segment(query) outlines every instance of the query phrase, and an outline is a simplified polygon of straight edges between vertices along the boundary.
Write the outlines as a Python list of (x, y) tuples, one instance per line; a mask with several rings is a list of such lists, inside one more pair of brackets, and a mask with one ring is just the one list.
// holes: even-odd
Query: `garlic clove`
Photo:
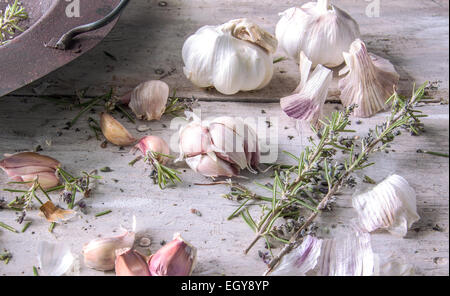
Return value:
[(197, 252), (196, 248), (184, 240), (179, 234), (175, 234), (174, 240), (166, 244), (154, 254), (150, 258), (148, 262), (149, 269), (152, 276), (187, 276), (191, 275), (196, 263)]
[(73, 264), (75, 259), (68, 245), (64, 243), (51, 243), (43, 241), (38, 244), (38, 262), (41, 269), (44, 275), (49, 276), (60, 276), (64, 274), (69, 271)]
[(130, 99), (129, 106), (138, 118), (150, 121), (151, 120), (159, 120), (163, 114), (166, 108), (167, 101), (169, 96), (169, 86), (165, 82), (157, 80), (150, 80), (152, 81), (147, 81), (140, 84), (132, 91)]
[(122, 146), (129, 146), (133, 144), (136, 140), (122, 124), (121, 124), (108, 113), (102, 112), (101, 115), (100, 126), (104, 136), (110, 142), (115, 145)]
[[(170, 154), (170, 150), (168, 145), (162, 138), (155, 136), (145, 136), (140, 140), (133, 150), (139, 149), (144, 156), (145, 156), (150, 152), (155, 152), (163, 154), (168, 155)], [(166, 157), (162, 156), (158, 156), (157, 159), (163, 164), (167, 163), (169, 159)]]
[(310, 75), (311, 62), (302, 51), (301, 53), (300, 59), (301, 81), (297, 89), (298, 93), (285, 97), (280, 99), (280, 104), (284, 113), (290, 117), (300, 120), (308, 121), (316, 125), (317, 124), (322, 112), (323, 106), (327, 98), (328, 90), (332, 80), (332, 71), (319, 64)]
[(193, 121), (186, 126), (180, 129), (179, 136), (179, 142), (180, 152), (183, 156), (190, 157), (205, 153), (212, 151), (211, 144), (212, 144), (212, 140), (208, 130), (208, 128), (202, 126), (201, 123)]
[(292, 7), (279, 14), (280, 19), (276, 26), (276, 37), (279, 43), (279, 47), (291, 58), (298, 61), (299, 54), (302, 50), (311, 59), (313, 68), (319, 64), (329, 67), (334, 67), (338, 66), (344, 62), (342, 52), (346, 51), (354, 40), (360, 36), (359, 26), (355, 20), (348, 14), (344, 11), (330, 3), (330, 0), (319, 0), (316, 2), (309, 2), (300, 7)]
[(214, 159), (210, 156), (206, 154), (198, 155), (194, 157), (190, 157), (185, 159), (186, 163), (194, 171), (199, 173), (204, 176), (209, 177), (217, 177), (222, 176), (231, 177), (235, 176), (239, 174), (239, 169), (227, 162), (219, 158)]
[(115, 270), (116, 276), (151, 276), (147, 263), (147, 259), (141, 254), (138, 251), (130, 249), (122, 249), (120, 250), (116, 250)]
[(340, 74), (347, 72), (349, 73), (339, 81), (339, 88), (341, 92), (340, 98), (344, 106), (349, 106), (356, 103), (358, 106), (354, 111), (354, 115), (358, 117), (369, 117), (378, 112), (388, 108), (386, 101), (392, 94), (399, 80), (399, 76), (392, 64), (387, 60), (367, 52), (366, 46), (360, 39), (356, 39), (351, 45), (348, 53), (344, 52), (344, 56), (347, 66)]
[(404, 237), (412, 224), (420, 219), (419, 215), (417, 214), (416, 195), (414, 190), (403, 177), (394, 174), (385, 179), (371, 190), (367, 192), (358, 195), (353, 198), (352, 203), (358, 214), (358, 223), (362, 230), (370, 232), (380, 229), (385, 229), (397, 236)]
[(40, 211), (49, 222), (56, 222), (65, 221), (69, 220), (75, 216), (76, 212), (72, 210), (65, 210), (55, 206), (52, 201), (48, 201), (40, 207)]
[(98, 238), (91, 241), (83, 246), (83, 250), (84, 262), (87, 267), (98, 270), (102, 271), (106, 271), (114, 269), (115, 264), (116, 252), (119, 249), (130, 248), (133, 246), (135, 238), (135, 233), (133, 232), (125, 231), (125, 233), (119, 236), (104, 238)]

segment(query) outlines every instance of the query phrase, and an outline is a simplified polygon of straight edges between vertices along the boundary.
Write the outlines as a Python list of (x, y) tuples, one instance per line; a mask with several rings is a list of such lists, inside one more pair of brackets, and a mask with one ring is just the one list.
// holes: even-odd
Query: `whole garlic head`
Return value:
[(355, 20), (344, 11), (335, 6), (330, 4), (330, 0), (319, 0), (316, 2), (309, 2), (300, 7), (292, 7), (279, 14), (281, 18), (277, 24), (276, 29), (276, 36), (280, 46), (287, 55), (298, 62), (300, 52), (303, 51), (312, 62), (312, 67), (321, 64), (327, 67), (334, 67), (338, 66), (344, 62), (342, 52), (348, 50), (352, 42), (360, 36), (359, 26)]
[(261, 89), (269, 83), (273, 74), (273, 54), (277, 47), (277, 41), (275, 37), (247, 19), (237, 19), (218, 26), (204, 26), (186, 40), (182, 49), (182, 57), (185, 65), (184, 73), (191, 82), (200, 87), (208, 87), (213, 86), (220, 92), (227, 95), (235, 94), (240, 91), (247, 91)]
[(129, 106), (134, 113), (139, 119), (152, 120), (159, 120), (163, 114), (166, 108), (167, 101), (169, 96), (169, 86), (165, 82), (157, 80), (152, 80), (139, 84), (132, 92), (130, 98)]
[(368, 52), (363, 41), (356, 39), (351, 45), (348, 53), (344, 52), (344, 57), (347, 65), (338, 73), (341, 75), (347, 72), (349, 73), (339, 81), (340, 97), (343, 105), (346, 107), (356, 103), (358, 107), (354, 109), (354, 115), (358, 117), (369, 117), (378, 112), (386, 109), (389, 106), (385, 103), (392, 94), (399, 80), (399, 75), (392, 64), (387, 60)]

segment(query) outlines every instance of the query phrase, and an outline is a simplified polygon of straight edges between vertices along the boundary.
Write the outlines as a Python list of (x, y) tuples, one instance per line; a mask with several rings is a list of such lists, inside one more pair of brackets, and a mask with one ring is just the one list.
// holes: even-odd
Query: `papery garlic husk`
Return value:
[(166, 108), (167, 101), (169, 96), (169, 86), (165, 82), (158, 80), (151, 80), (140, 84), (132, 91), (130, 99), (129, 106), (134, 113), (139, 119), (149, 120), (159, 120), (163, 114)]
[(43, 241), (38, 244), (38, 262), (43, 275), (50, 276), (60, 276), (64, 274), (69, 271), (73, 264), (75, 259), (71, 251), (69, 246), (65, 243), (51, 243)]
[(396, 276), (409, 275), (411, 270), (411, 266), (407, 264), (402, 264), (395, 257), (383, 258), (373, 252), (369, 233), (353, 233), (344, 236), (331, 239), (320, 239), (309, 235), (305, 237), (301, 245), (294, 249), (283, 257), (280, 262), (269, 275), (324, 276), (376, 276), (391, 275)]
[(60, 182), (56, 172), (57, 168), (61, 166), (60, 162), (50, 157), (33, 152), (19, 152), (21, 153), (10, 154), (6, 154), (4, 159), (0, 161), (0, 168), (2, 168), (13, 181), (20, 182), (30, 182), (29, 187), (34, 184), (30, 181), (34, 181), (37, 177), (39, 183), (43, 189), (48, 189), (57, 186)]
[(187, 276), (191, 275), (196, 263), (197, 253), (197, 249), (186, 241), (177, 233), (172, 241), (166, 244), (154, 254), (150, 258), (148, 262), (149, 269), (152, 276)]
[(134, 245), (135, 235), (134, 231), (125, 231), (123, 234), (119, 236), (104, 238), (98, 238), (91, 241), (83, 246), (83, 250), (84, 262), (87, 267), (98, 270), (103, 271), (113, 270), (115, 266), (116, 250), (130, 248)]
[(276, 29), (276, 36), (278, 40), (280, 48), (291, 58), (298, 62), (299, 55), (302, 50), (311, 60), (313, 68), (319, 64), (329, 67), (334, 67), (338, 66), (344, 62), (344, 58), (342, 52), (346, 51), (354, 40), (360, 36), (359, 26), (355, 20), (343, 10), (331, 4), (329, 0), (319, 0), (316, 2), (309, 2), (300, 7), (292, 7), (279, 14), (281, 18), (277, 24)]
[(101, 115), (100, 126), (103, 134), (108, 141), (115, 145), (122, 146), (129, 146), (136, 142), (136, 140), (125, 127), (108, 113), (102, 112)]
[(240, 118), (236, 118), (225, 116), (219, 117), (209, 121), (201, 122), (199, 118), (194, 115), (194, 120), (187, 125), (181, 128), (179, 133), (180, 137), (179, 144), (180, 152), (180, 156), (178, 160), (185, 159), (187, 164), (195, 171), (205, 176), (212, 177), (225, 176), (230, 177), (239, 174), (240, 169), (247, 169), (255, 174), (260, 158), (259, 145), (257, 136), (254, 130)]
[(186, 40), (182, 49), (182, 56), (184, 64), (184, 74), (195, 85), (201, 87), (208, 87), (213, 86), (220, 92), (227, 95), (235, 94), (240, 91), (247, 91), (261, 89), (269, 83), (273, 75), (273, 54), (277, 47), (277, 41), (275, 37), (247, 19), (237, 19), (218, 26), (204, 26)]
[(116, 276), (151, 276), (148, 266), (146, 257), (141, 254), (138, 251), (131, 249), (116, 250), (115, 270)]
[(353, 114), (358, 117), (369, 117), (378, 112), (384, 110), (390, 106), (386, 103), (387, 99), (391, 97), (399, 80), (399, 76), (394, 67), (388, 60), (367, 52), (366, 46), (360, 39), (356, 39), (351, 45), (348, 53), (344, 52), (344, 56), (347, 66), (338, 73), (341, 75), (347, 72), (349, 73), (339, 81), (340, 97), (342, 104), (346, 107), (355, 104), (359, 105), (354, 110)]
[(54, 205), (52, 201), (48, 201), (40, 207), (40, 211), (49, 222), (57, 222), (70, 220), (72, 218), (76, 215), (76, 212), (72, 210), (66, 210), (58, 207)]
[[(136, 150), (140, 150), (141, 153), (145, 156), (147, 156), (149, 152), (155, 152), (163, 154), (168, 155), (170, 154), (170, 150), (168, 144), (162, 138), (155, 136), (145, 136), (138, 142), (132, 151), (133, 152)], [(163, 164), (167, 163), (169, 159), (166, 157), (160, 155), (157, 159)]]
[(394, 174), (387, 178), (370, 190), (354, 197), (352, 201), (353, 206), (358, 213), (358, 224), (363, 231), (371, 232), (380, 229), (386, 229), (392, 234), (397, 236), (404, 237), (412, 224), (420, 219), (419, 215), (417, 214), (416, 195), (414, 190), (403, 177)]
[(310, 122), (314, 125), (316, 125), (322, 113), (323, 107), (327, 97), (329, 87), (332, 80), (332, 71), (319, 64), (310, 75), (310, 71), (312, 63), (302, 51), (300, 57), (300, 64), (301, 80), (294, 94), (280, 99), (280, 104), (283, 112), (292, 118)]

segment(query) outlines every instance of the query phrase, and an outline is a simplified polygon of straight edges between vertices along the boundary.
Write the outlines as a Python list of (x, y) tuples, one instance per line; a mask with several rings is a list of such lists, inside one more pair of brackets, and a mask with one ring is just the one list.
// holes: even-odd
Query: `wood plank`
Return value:
[[(279, 12), (303, 2), (287, 0), (278, 1), (262, 0), (258, 1), (240, 0), (214, 1), (197, 0), (189, 1), (173, 0), (165, 1), (168, 6), (159, 6), (157, 0), (150, 1), (134, 1), (124, 12), (118, 25), (99, 46), (75, 61), (28, 87), (24, 88), (14, 93), (22, 95), (34, 94), (33, 89), (46, 94), (73, 94), (76, 89), (91, 87), (90, 96), (102, 93), (111, 86), (117, 87), (119, 93), (126, 92), (144, 80), (161, 78), (177, 91), (180, 96), (189, 98), (193, 96), (203, 100), (214, 100), (276, 102), (280, 98), (289, 94), (294, 90), (299, 80), (297, 65), (294, 61), (286, 60), (275, 65), (275, 74), (270, 84), (260, 91), (246, 92), (231, 96), (225, 96), (213, 90), (203, 90), (192, 85), (185, 77), (182, 70), (181, 48), (186, 38), (203, 25), (221, 24), (231, 19), (247, 17), (253, 20), (270, 32), (274, 33)], [(390, 60), (396, 67), (401, 76), (399, 88), (400, 92), (408, 92), (413, 82), (438, 81), (439, 88), (436, 97), (448, 98), (448, 1), (381, 1), (379, 17), (367, 17), (366, 12), (369, 1), (344, 0), (335, 1), (337, 5), (351, 14), (360, 24), (362, 39), (367, 42), (370, 51)], [(339, 94), (335, 77), (330, 94), (335, 100)], [(105, 55), (104, 51), (116, 56), (117, 62)], [(279, 50), (274, 57), (285, 56)]]
[[(159, 190), (148, 177), (143, 164), (138, 164), (132, 169), (127, 163), (134, 158), (127, 151), (111, 145), (104, 149), (100, 148), (100, 142), (93, 138), (87, 126), (87, 117), (99, 115), (88, 114), (82, 117), (77, 125), (70, 130), (64, 130), (65, 123), (75, 116), (76, 111), (41, 99), (6, 97), (0, 99), (0, 154), (9, 153), (19, 150), (31, 150), (38, 145), (42, 145), (43, 153), (59, 159), (67, 170), (74, 173), (108, 166), (114, 171), (101, 174), (104, 178), (87, 201), (88, 214), (56, 227), (52, 235), (48, 230), (49, 223), (37, 215), (37, 210), (29, 211), (29, 218), (34, 222), (26, 233), (15, 234), (0, 228), (0, 253), (5, 249), (13, 252), (13, 257), (7, 266), (0, 261), (0, 275), (32, 275), (32, 266), (38, 264), (36, 257), (38, 241), (68, 242), (72, 250), (80, 259), (83, 244), (99, 236), (108, 236), (118, 232), (119, 224), (130, 226), (131, 218), (135, 214), (138, 224), (138, 239), (145, 236), (152, 239), (151, 251), (156, 252), (162, 240), (169, 241), (174, 232), (179, 232), (198, 248), (198, 265), (193, 274), (198, 275), (260, 275), (266, 267), (258, 255), (258, 250), (265, 251), (262, 241), (246, 256), (242, 252), (253, 236), (247, 225), (239, 219), (225, 220), (236, 209), (236, 204), (221, 197), (228, 189), (221, 186), (194, 186), (198, 182), (209, 182), (209, 180), (194, 173), (182, 162), (176, 165), (182, 172), (183, 184), (171, 189)], [(449, 153), (449, 140), (448, 131), (449, 117), (448, 106), (427, 106), (420, 109), (431, 116), (424, 119), (426, 131), (421, 137), (412, 137), (406, 134), (401, 135), (392, 147), (396, 152), (382, 153), (375, 156), (376, 165), (357, 175), (360, 179), (365, 173), (378, 182), (393, 172), (403, 175), (417, 192), (417, 204), (421, 219), (403, 240), (383, 232), (372, 234), (374, 251), (384, 256), (394, 253), (415, 266), (420, 275), (448, 275), (449, 165), (448, 158), (415, 153), (418, 148)], [(304, 129), (297, 132), (295, 122), (283, 115), (277, 103), (213, 102), (200, 102), (203, 116), (229, 115), (255, 118), (262, 117), (261, 133), (268, 135), (271, 129), (278, 135), (278, 162), (288, 162), (282, 150), (298, 154), (306, 144), (310, 132)], [(350, 231), (349, 224), (356, 214), (351, 207), (352, 190), (346, 190), (338, 199), (333, 211), (324, 213), (318, 222), (330, 230), (321, 232), (320, 236), (333, 236)], [(158, 135), (169, 141), (176, 130), (170, 130), (171, 116), (164, 116), (162, 121), (146, 123), (151, 127), (151, 134)], [(354, 125), (360, 136), (370, 127), (383, 120), (386, 114), (379, 114)], [(12, 211), (2, 210), (0, 214), (0, 220), (20, 230), (22, 226), (14, 222), (16, 216)], [(244, 173), (251, 180), (239, 180), (244, 184), (253, 187), (252, 181), (266, 182), (270, 180), (268, 173), (256, 176)], [(103, 275), (104, 273), (88, 269), (81, 262), (80, 275)], [(136, 131), (136, 127), (144, 122), (133, 124), (121, 119), (127, 128), (136, 136), (144, 135)], [(0, 173), (0, 187), (4, 188), (7, 181), (6, 174)], [(95, 219), (95, 213), (111, 209), (112, 213)], [(10, 201), (15, 195), (0, 191), (0, 196)], [(341, 106), (326, 104), (326, 113)], [(190, 211), (191, 207), (199, 210), (203, 216), (194, 215)], [(271, 120), (272, 126), (268, 132), (265, 120)], [(252, 211), (257, 215), (259, 207), (255, 206)], [(437, 223), (442, 231), (435, 231)], [(53, 199), (58, 200), (57, 193)]]

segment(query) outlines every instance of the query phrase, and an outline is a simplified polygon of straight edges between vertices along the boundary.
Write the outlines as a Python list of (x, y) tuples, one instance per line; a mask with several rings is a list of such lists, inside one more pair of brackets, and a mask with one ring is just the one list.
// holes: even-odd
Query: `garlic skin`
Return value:
[(49, 222), (55, 222), (66, 221), (72, 219), (76, 214), (76, 212), (72, 210), (65, 210), (61, 208), (55, 206), (52, 201), (48, 201), (42, 205), (39, 209), (40, 211)]
[(103, 134), (108, 141), (115, 145), (120, 146), (129, 146), (136, 142), (136, 139), (130, 134), (128, 130), (108, 113), (102, 112), (101, 115), (100, 126)]
[(347, 107), (353, 104), (359, 105), (354, 111), (355, 117), (369, 117), (378, 112), (388, 108), (386, 101), (392, 94), (399, 80), (399, 75), (392, 64), (388, 60), (367, 52), (366, 45), (359, 39), (357, 39), (351, 44), (349, 52), (343, 52), (345, 60), (347, 66), (338, 73), (341, 75), (349, 72), (346, 76), (339, 81), (340, 97), (343, 105)]
[(75, 259), (68, 245), (64, 243), (51, 243), (43, 241), (38, 244), (38, 257), (38, 263), (44, 275), (49, 276), (60, 276), (68, 272), (74, 263)]
[(187, 242), (178, 233), (174, 235), (174, 239), (169, 243), (165, 244), (161, 249), (151, 256), (148, 262), (149, 269), (152, 276), (189, 276), (191, 275), (196, 263), (197, 252), (196, 248)]
[(141, 254), (135, 250), (129, 249), (116, 250), (115, 270), (116, 276), (149, 276), (151, 275), (148, 267), (146, 258)]
[(205, 176), (210, 177), (226, 176), (231, 177), (239, 174), (240, 169), (247, 169), (255, 174), (260, 158), (259, 145), (257, 136), (253, 129), (249, 126), (241, 119), (224, 116), (216, 118), (210, 121), (202, 121), (193, 114), (193, 121), (180, 129), (179, 136), (179, 140), (180, 156), (177, 161), (184, 159), (189, 166), (195, 171)]
[(385, 179), (371, 190), (356, 196), (352, 199), (352, 204), (358, 213), (358, 224), (363, 231), (370, 232), (380, 229), (386, 229), (392, 234), (403, 238), (412, 224), (421, 218), (417, 213), (416, 199), (416, 195), (414, 190), (403, 177), (394, 174)]
[[(155, 136), (144, 136), (132, 150), (132, 152), (136, 152), (134, 151), (139, 150), (145, 156), (147, 156), (149, 152), (154, 152), (161, 153), (166, 155), (170, 155), (170, 150), (168, 144), (162, 138)], [(161, 164), (165, 164), (169, 160), (167, 157), (161, 156), (157, 158), (159, 159), (157, 160), (161, 162)]]
[(132, 92), (130, 98), (129, 106), (134, 113), (138, 119), (151, 120), (159, 120), (163, 114), (166, 108), (167, 101), (169, 96), (169, 86), (165, 82), (158, 80), (152, 80), (139, 84)]
[(323, 106), (326, 100), (330, 84), (332, 80), (332, 71), (326, 68), (321, 65), (317, 65), (314, 71), (310, 75), (310, 71), (312, 63), (302, 51), (300, 54), (300, 64), (301, 80), (294, 94), (280, 99), (280, 104), (284, 113), (290, 117), (296, 119), (311, 122), (316, 126), (322, 113)]
[(275, 37), (247, 19), (237, 19), (218, 26), (204, 26), (186, 40), (182, 49), (182, 56), (184, 64), (184, 74), (196, 86), (204, 88), (214, 86), (221, 94), (230, 95), (242, 91), (256, 90), (265, 87), (271, 80), (273, 73), (273, 54), (277, 47), (277, 41)]
[[(58, 175), (57, 177), (56, 169), (61, 166), (60, 162), (50, 157), (33, 152), (19, 152), (21, 153), (9, 154), (5, 154), (6, 157), (0, 161), (0, 168), (2, 168), (13, 181), (20, 182), (29, 182), (34, 181), (37, 176), (38, 182), (45, 190), (59, 185), (60, 181)], [(33, 185), (31, 182), (29, 186)]]
[(116, 254), (116, 250), (127, 248), (131, 248), (133, 246), (135, 238), (135, 233), (133, 232), (125, 231), (122, 235), (113, 237), (103, 238), (98, 238), (91, 241), (83, 246), (83, 250), (84, 262), (87, 267), (98, 270), (103, 271), (113, 270), (115, 266)]
[(319, 0), (316, 2), (309, 2), (300, 7), (292, 7), (279, 14), (281, 18), (276, 26), (276, 38), (278, 39), (280, 48), (292, 59), (298, 61), (301, 50), (311, 59), (313, 68), (319, 64), (328, 67), (334, 67), (338, 66), (344, 62), (344, 58), (342, 52), (346, 51), (354, 40), (360, 36), (359, 26), (355, 20), (344, 11), (334, 5), (330, 4), (330, 0)]

